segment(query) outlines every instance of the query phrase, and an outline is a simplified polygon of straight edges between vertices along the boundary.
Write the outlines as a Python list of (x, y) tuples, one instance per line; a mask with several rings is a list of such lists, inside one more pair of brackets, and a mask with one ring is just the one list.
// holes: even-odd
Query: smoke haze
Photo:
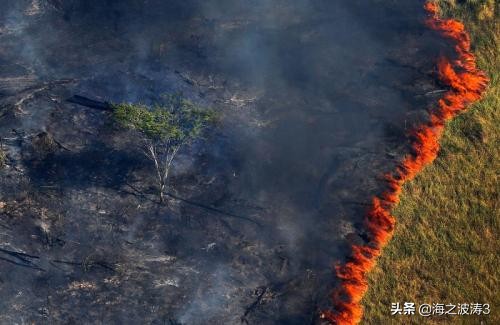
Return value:
[[(0, 248), (36, 255), (43, 272), (0, 261), (0, 322), (15, 323), (30, 322), (102, 324), (317, 324), (319, 310), (329, 305), (328, 295), (335, 284), (331, 264), (344, 259), (351, 244), (366, 240), (361, 224), (369, 199), (384, 189), (379, 175), (393, 169), (399, 159), (410, 150), (406, 131), (429, 116), (424, 109), (438, 98), (428, 93), (438, 88), (432, 71), (437, 53), (448, 50), (423, 23), (424, 13), (418, 1), (234, 0), (183, 1), (137, 0), (113, 1), (54, 0), (24, 1), (7, 0), (0, 3), (0, 63), (1, 137), (17, 139), (7, 144), (13, 168), (3, 172), (0, 193), (10, 215), (22, 214), (23, 221), (5, 217), (6, 231), (0, 238)], [(211, 107), (222, 113), (222, 121), (215, 135), (182, 154), (175, 167), (171, 194), (184, 200), (173, 199), (166, 208), (153, 203), (151, 165), (142, 156), (132, 135), (112, 127), (109, 115), (65, 102), (71, 95), (81, 95), (101, 101), (155, 103), (163, 93), (179, 92), (204, 107)], [(31, 139), (42, 131), (62, 145), (40, 159)], [(47, 242), (47, 238), (58, 238), (62, 243)], [(49, 185), (57, 188), (57, 192), (46, 192)]]

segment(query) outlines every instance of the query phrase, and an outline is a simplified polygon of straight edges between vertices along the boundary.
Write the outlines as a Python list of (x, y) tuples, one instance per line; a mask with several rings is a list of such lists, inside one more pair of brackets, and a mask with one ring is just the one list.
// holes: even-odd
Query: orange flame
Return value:
[(413, 153), (405, 157), (396, 170), (390, 174), (386, 175), (388, 189), (378, 197), (374, 197), (370, 208), (365, 218), (365, 226), (370, 239), (368, 244), (362, 245), (353, 245), (351, 255), (345, 264), (335, 266), (336, 275), (340, 280), (340, 284), (332, 294), (334, 309), (321, 312), (320, 317), (332, 324), (350, 325), (359, 323), (363, 315), (361, 301), (368, 288), (366, 275), (374, 266), (377, 258), (381, 253), (382, 248), (387, 244), (393, 234), (396, 219), (391, 215), (391, 210), (398, 202), (403, 184), (412, 179), (427, 165), (431, 163), (437, 156), (439, 149), (439, 139), (442, 133), (446, 122), (451, 119), (465, 109), (467, 105), (479, 99), (486, 87), (488, 79), (484, 73), (477, 68), (474, 55), (470, 52), (470, 37), (466, 32), (462, 23), (451, 19), (442, 19), (438, 17), (438, 7), (435, 3), (428, 1), (424, 7), (429, 15), (425, 25), (435, 30), (445, 37), (454, 41), (457, 59), (451, 60), (445, 57), (441, 57), (438, 62), (438, 73), (440, 81), (450, 88), (438, 102), (437, 108), (431, 114), (428, 122), (417, 127), (412, 133), (413, 141), (412, 145)]

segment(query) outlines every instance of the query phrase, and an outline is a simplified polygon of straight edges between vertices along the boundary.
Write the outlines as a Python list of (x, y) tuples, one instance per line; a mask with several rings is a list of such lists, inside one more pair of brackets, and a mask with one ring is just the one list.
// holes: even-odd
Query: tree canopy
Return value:
[(196, 105), (179, 94), (163, 96), (162, 102), (151, 107), (141, 104), (122, 103), (113, 105), (115, 118), (118, 122), (124, 126), (138, 131), (152, 141), (165, 142), (175, 145), (199, 137), (205, 127), (215, 122), (216, 118), (215, 112), (210, 109), (204, 109)]

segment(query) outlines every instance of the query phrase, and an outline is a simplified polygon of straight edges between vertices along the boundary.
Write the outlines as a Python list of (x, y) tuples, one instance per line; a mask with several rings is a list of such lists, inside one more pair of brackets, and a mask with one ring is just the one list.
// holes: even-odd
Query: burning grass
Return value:
[[(395, 170), (387, 175), (387, 189), (380, 195), (375, 197), (365, 219), (365, 224), (369, 241), (361, 245), (353, 245), (351, 254), (345, 264), (336, 265), (336, 274), (341, 283), (332, 294), (334, 310), (322, 312), (322, 317), (333, 324), (358, 324), (364, 315), (361, 301), (368, 289), (368, 274), (373, 268), (382, 251), (393, 235), (395, 219), (392, 214), (400, 199), (400, 195), (406, 183), (413, 180), (422, 170), (437, 158), (440, 147), (440, 139), (445, 129), (445, 125), (470, 105), (482, 98), (489, 78), (477, 67), (475, 56), (471, 51), (471, 40), (462, 23), (457, 20), (439, 17), (440, 9), (434, 1), (428, 1), (424, 4), (428, 15), (426, 22), (428, 27), (438, 32), (445, 38), (453, 42), (456, 57), (442, 55), (437, 64), (439, 80), (449, 88), (444, 95), (432, 109), (427, 122), (415, 128), (412, 133), (412, 153), (406, 156)], [(450, 301), (409, 301), (418, 303), (455, 303)], [(436, 269), (443, 268), (444, 264), (435, 265)], [(436, 180), (432, 177), (430, 184), (431, 187)], [(432, 194), (425, 197), (433, 198), (437, 195)], [(471, 301), (482, 303), (489, 303), (489, 301)], [(436, 202), (429, 207), (435, 208)], [(440, 242), (439, 247), (446, 246)], [(451, 185), (457, 188), (458, 183)], [(467, 202), (473, 206), (475, 202)], [(475, 196), (471, 193), (470, 200)], [(413, 288), (417, 293), (419, 288)], [(431, 252), (438, 252), (437, 248)], [(409, 320), (400, 320), (405, 323)], [(452, 236), (446, 236), (445, 240)], [(447, 298), (441, 295), (441, 299)], [(426, 242), (424, 238), (421, 242)]]
[[(464, 22), (471, 35), (479, 66), (488, 73), (490, 80), (489, 88), (483, 99), (448, 124), (440, 141), (442, 147), (437, 159), (412, 181), (404, 184), (400, 204), (392, 211), (397, 220), (394, 237), (385, 250), (368, 278), (368, 290), (363, 302), (365, 309), (364, 322), (372, 324), (387, 324), (460, 323), (464, 324), (499, 323), (500, 317), (496, 307), (500, 302), (497, 292), (499, 276), (498, 259), (500, 255), (498, 205), (498, 171), (500, 167), (499, 142), (500, 114), (498, 110), (500, 96), (499, 77), (500, 57), (498, 53), (499, 37), (498, 8), (493, 0), (457, 2), (450, 1), (438, 1), (444, 16), (450, 16)], [(419, 303), (489, 303), (493, 308), (490, 316), (455, 316), (435, 317), (426, 319), (416, 316), (390, 316), (390, 302), (406, 302)]]

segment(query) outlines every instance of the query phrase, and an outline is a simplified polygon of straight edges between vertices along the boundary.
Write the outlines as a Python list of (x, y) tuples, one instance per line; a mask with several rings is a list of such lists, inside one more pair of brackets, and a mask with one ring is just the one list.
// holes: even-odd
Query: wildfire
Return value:
[(432, 2), (427, 2), (424, 7), (429, 15), (425, 25), (435, 30), (445, 37), (453, 40), (457, 57), (454, 61), (446, 57), (441, 57), (438, 62), (438, 72), (440, 81), (450, 88), (439, 101), (437, 107), (430, 115), (429, 121), (417, 127), (412, 133), (412, 154), (405, 157), (396, 170), (386, 176), (388, 186), (387, 190), (378, 197), (374, 197), (365, 219), (365, 225), (370, 241), (364, 245), (353, 245), (351, 255), (346, 263), (335, 267), (336, 274), (341, 283), (332, 294), (333, 305), (334, 309), (322, 312), (320, 317), (332, 324), (356, 324), (361, 321), (363, 313), (361, 301), (368, 288), (366, 274), (374, 267), (377, 257), (381, 254), (381, 250), (391, 238), (394, 230), (395, 220), (391, 213), (392, 208), (398, 203), (400, 193), (404, 183), (414, 178), (422, 169), (436, 158), (439, 150), (439, 139), (447, 121), (451, 119), (465, 109), (467, 105), (479, 99), (486, 87), (488, 80), (485, 74), (477, 68), (474, 55), (470, 52), (470, 38), (464, 28), (464, 24), (452, 19), (442, 19), (438, 17), (438, 6)]

